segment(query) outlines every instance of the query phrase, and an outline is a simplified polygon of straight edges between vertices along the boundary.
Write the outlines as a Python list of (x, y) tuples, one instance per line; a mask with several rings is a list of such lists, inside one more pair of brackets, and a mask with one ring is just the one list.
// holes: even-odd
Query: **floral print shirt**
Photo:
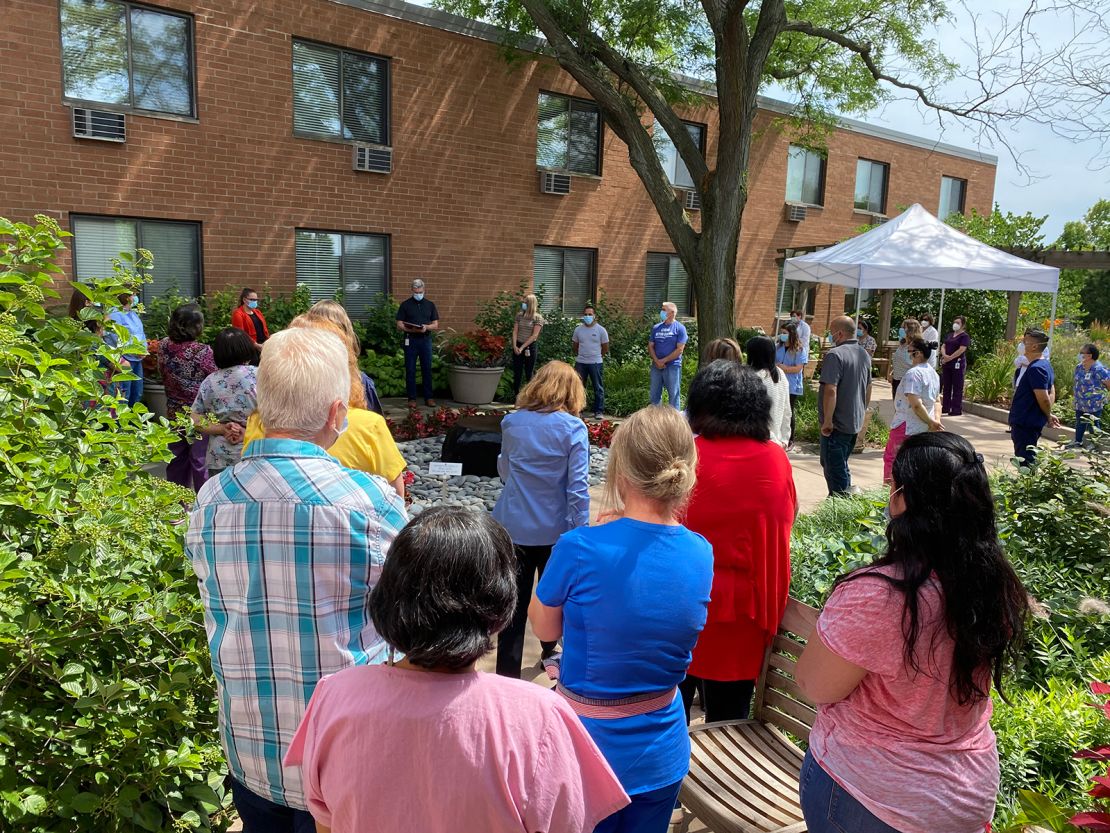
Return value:
[(195, 400), (201, 382), (216, 370), (211, 347), (196, 341), (184, 342), (174, 342), (164, 337), (159, 343), (158, 364), (166, 391), (168, 416), (172, 420), (180, 410), (188, 408)]
[[(246, 426), (248, 418), (256, 408), (256, 367), (249, 365), (240, 365), (217, 370), (202, 382), (192, 406), (193, 413), (199, 416), (208, 416), (218, 423), (234, 422)], [(234, 465), (241, 460), (243, 443), (232, 444), (221, 435), (210, 435), (207, 453), (207, 467), (214, 472)]]
[(1080, 363), (1076, 369), (1074, 379), (1074, 398), (1076, 411), (1080, 413), (1093, 414), (1099, 413), (1103, 408), (1107, 399), (1107, 391), (1103, 384), (1110, 376), (1110, 370), (1099, 361), (1095, 361), (1090, 369), (1085, 369)]

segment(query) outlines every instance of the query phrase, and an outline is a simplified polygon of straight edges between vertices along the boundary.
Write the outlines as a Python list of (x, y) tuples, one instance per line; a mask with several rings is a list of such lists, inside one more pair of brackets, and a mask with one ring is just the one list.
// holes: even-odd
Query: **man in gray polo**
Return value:
[(592, 385), (594, 396), (594, 419), (601, 419), (604, 409), (603, 356), (609, 353), (609, 338), (606, 329), (596, 321), (595, 309), (588, 304), (583, 310), (582, 321), (575, 329), (572, 336), (572, 346), (576, 358), (575, 367), (585, 386), (588, 380)]
[(849, 316), (835, 318), (830, 324), (830, 336), (836, 346), (827, 352), (822, 359), (818, 405), (818, 416), (821, 427), (820, 458), (829, 495), (848, 494), (852, 488), (848, 461), (857, 437), (863, 426), (866, 408), (871, 396), (871, 357), (859, 344), (856, 338), (857, 325)]

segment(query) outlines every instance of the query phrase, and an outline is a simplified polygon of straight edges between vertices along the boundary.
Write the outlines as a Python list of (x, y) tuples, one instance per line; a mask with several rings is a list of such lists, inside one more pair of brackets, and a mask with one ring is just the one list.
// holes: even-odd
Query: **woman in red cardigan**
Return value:
[(256, 291), (250, 288), (244, 288), (241, 292), (239, 306), (233, 310), (231, 317), (231, 325), (247, 333), (256, 344), (262, 345), (270, 336), (264, 315), (258, 308), (258, 295)]
[(714, 574), (707, 622), (697, 642), (685, 681), (680, 686), (688, 719), (694, 692), (699, 691), (707, 722), (745, 719), (766, 649), (778, 629), (787, 601), (790, 581), (790, 535), (798, 506), (791, 465), (785, 451), (769, 437), (770, 400), (762, 381), (751, 368), (723, 359), (701, 369), (691, 383), (687, 399), (687, 416), (695, 434), (698, 453), (697, 483), (683, 523), (713, 544)]

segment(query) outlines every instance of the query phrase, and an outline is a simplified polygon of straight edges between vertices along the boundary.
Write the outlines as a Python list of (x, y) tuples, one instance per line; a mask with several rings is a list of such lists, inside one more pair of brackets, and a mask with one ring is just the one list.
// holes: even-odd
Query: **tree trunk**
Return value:
[(735, 338), (735, 301), (736, 267), (739, 238), (739, 224), (728, 220), (727, 212), (715, 211), (703, 218), (703, 225), (698, 244), (698, 252), (701, 269), (699, 279), (694, 282), (697, 311), (699, 352), (703, 354), (706, 347), (714, 338)]

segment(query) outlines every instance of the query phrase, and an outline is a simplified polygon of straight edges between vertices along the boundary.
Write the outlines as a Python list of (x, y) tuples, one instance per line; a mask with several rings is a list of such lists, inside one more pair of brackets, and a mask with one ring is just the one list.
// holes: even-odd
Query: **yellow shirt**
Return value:
[[(353, 408), (348, 411), (348, 427), (327, 451), (343, 465), (349, 468), (381, 476), (392, 483), (404, 470), (407, 464), (400, 454), (383, 417), (375, 412)], [(252, 441), (264, 438), (264, 430), (257, 410), (249, 418), (245, 429), (243, 449), (244, 454)]]

